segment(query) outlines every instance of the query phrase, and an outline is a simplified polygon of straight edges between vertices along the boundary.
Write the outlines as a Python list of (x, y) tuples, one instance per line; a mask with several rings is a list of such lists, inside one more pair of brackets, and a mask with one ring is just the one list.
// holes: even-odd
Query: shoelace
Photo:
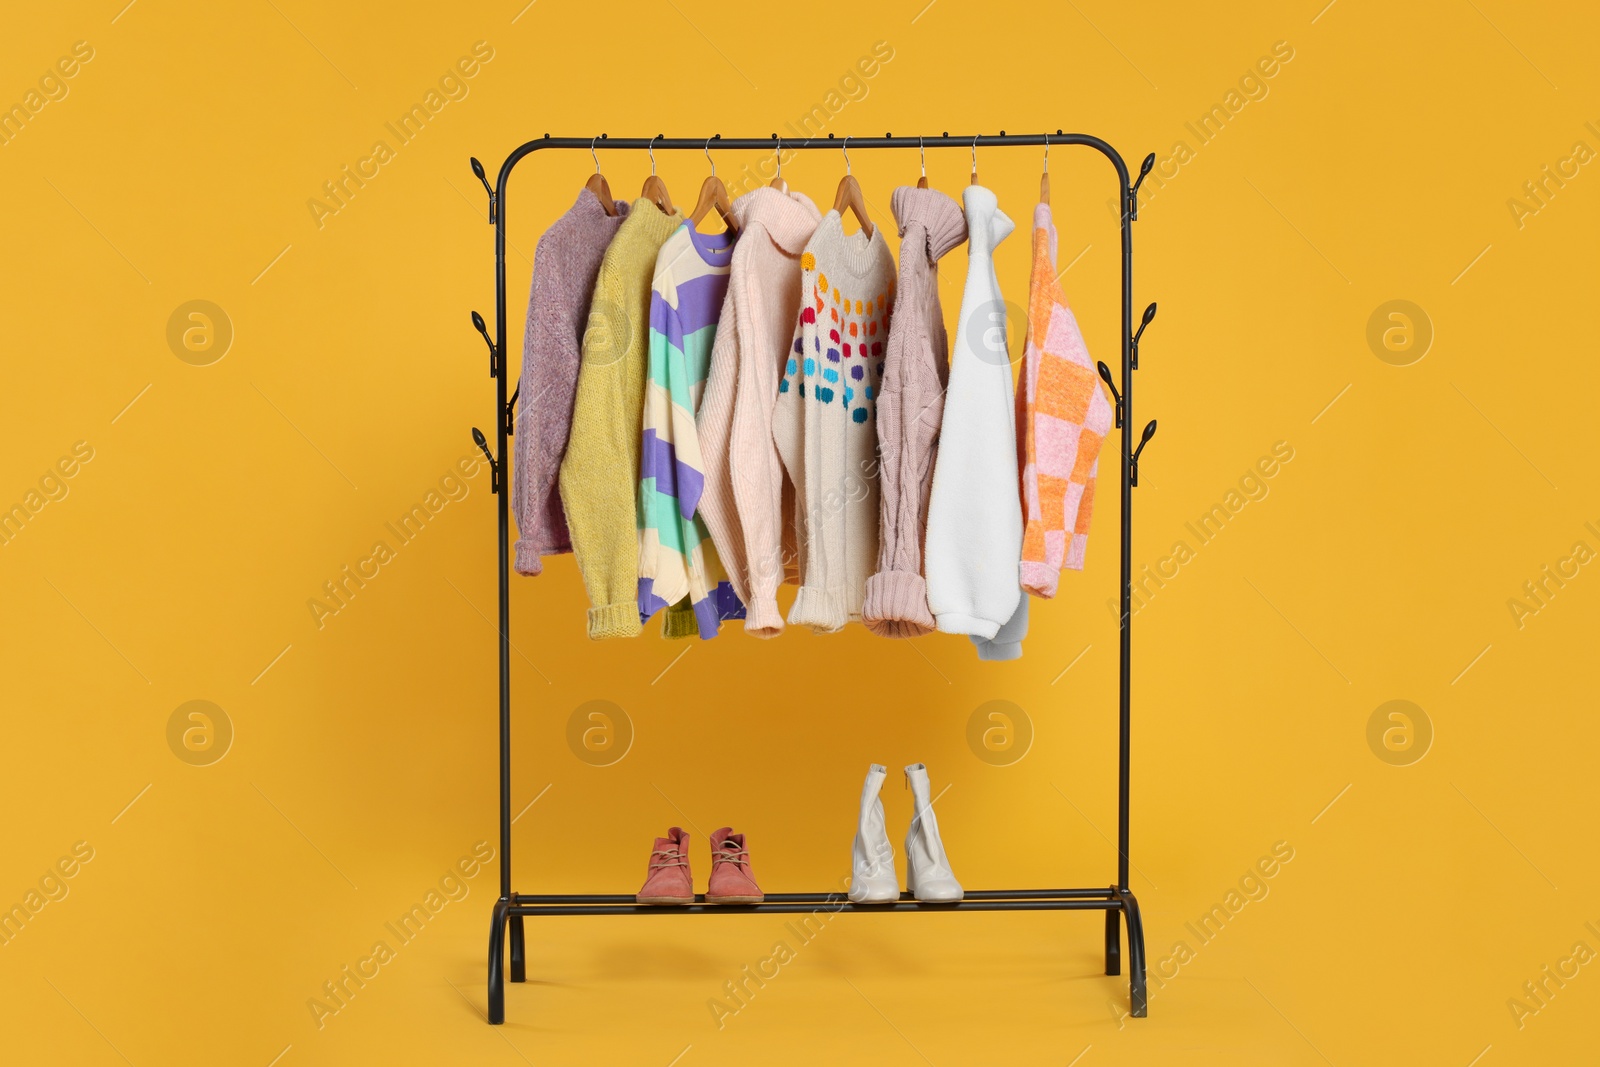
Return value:
[[(649, 866), (652, 870), (671, 867), (684, 867), (688, 866), (679, 850), (654, 850), (651, 855), (652, 861)], [(663, 862), (654, 862), (657, 857), (664, 857)]]
[(722, 849), (714, 849), (712, 854), (714, 863), (727, 862), (742, 866), (748, 866), (748, 855), (742, 846), (725, 842)]

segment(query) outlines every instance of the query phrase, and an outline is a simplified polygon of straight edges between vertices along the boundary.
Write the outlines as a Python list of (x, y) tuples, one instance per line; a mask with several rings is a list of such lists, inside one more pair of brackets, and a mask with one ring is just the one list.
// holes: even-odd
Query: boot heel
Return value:
[(906, 781), (913, 794), (913, 815), (906, 839), (908, 874), (907, 880), (908, 892), (921, 902), (934, 903), (948, 903), (961, 900), (965, 893), (953, 874), (940, 835), (932, 799), (930, 783), (925, 765), (918, 763), (905, 767)]
[(894, 868), (894, 851), (886, 832), (886, 826), (880, 794), (887, 772), (883, 765), (873, 764), (869, 768), (862, 790), (857, 832), (852, 846), (852, 876), (847, 898), (856, 903), (887, 903), (899, 899), (898, 880)]

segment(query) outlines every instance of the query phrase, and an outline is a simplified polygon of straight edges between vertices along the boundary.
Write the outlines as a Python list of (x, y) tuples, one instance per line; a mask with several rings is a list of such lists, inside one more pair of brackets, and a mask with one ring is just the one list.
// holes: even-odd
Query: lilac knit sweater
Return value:
[(605, 250), (629, 211), (629, 203), (616, 201), (617, 216), (607, 216), (600, 200), (586, 188), (571, 208), (548, 228), (537, 244), (527, 316), (511, 472), (512, 506), (520, 534), (515, 543), (515, 570), (524, 575), (541, 574), (541, 556), (573, 551), (557, 483), (570, 429), (580, 357), (581, 340), (598, 271)]
[(862, 615), (865, 626), (882, 637), (917, 637), (935, 630), (923, 574), (923, 546), (933, 470), (948, 371), (948, 344), (938, 294), (937, 260), (967, 240), (967, 227), (961, 207), (950, 197), (935, 190), (904, 186), (894, 189), (891, 204), (902, 239), (896, 312), (891, 323), (878, 408), (877, 431), (881, 462), (880, 537), (877, 571), (868, 579)]

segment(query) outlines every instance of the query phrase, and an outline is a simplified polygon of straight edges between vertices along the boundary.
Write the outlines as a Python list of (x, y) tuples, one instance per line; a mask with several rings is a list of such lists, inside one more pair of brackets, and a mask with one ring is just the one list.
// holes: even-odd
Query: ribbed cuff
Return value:
[(664, 614), (662, 626), (662, 636), (669, 639), (677, 639), (698, 636), (700, 632), (695, 611), (686, 599), (668, 608)]
[(986, 640), (993, 639), (1001, 625), (993, 620), (979, 618), (971, 615), (953, 612), (944, 612), (937, 615), (937, 629), (942, 633), (959, 634), (980, 637)]
[(848, 620), (848, 613), (842, 595), (827, 592), (816, 587), (802, 586), (788, 616), (788, 622), (792, 625), (806, 626), (820, 633), (831, 633), (842, 629)]
[(631, 637), (639, 635), (642, 631), (637, 602), (627, 601), (590, 609), (588, 613), (588, 637), (596, 640), (618, 637)]
[(864, 624), (876, 635), (888, 637), (919, 637), (935, 630), (935, 621), (927, 605), (926, 583), (921, 575), (913, 572), (889, 570), (876, 573), (867, 579), (862, 616)]
[(784, 621), (775, 598), (764, 598), (748, 604), (746, 610), (745, 631), (755, 637), (768, 638), (778, 636), (784, 629)]
[(1010, 642), (998, 642), (972, 637), (970, 638), (976, 649), (980, 660), (987, 661), (1003, 661), (1019, 659), (1022, 654), (1022, 641)]
[(1045, 562), (1023, 560), (1020, 570), (1021, 586), (1025, 592), (1041, 598), (1049, 599), (1054, 597), (1058, 591), (1059, 572), (1056, 568)]
[(520, 539), (515, 542), (514, 547), (515, 551), (514, 566), (517, 573), (528, 576), (539, 576), (542, 572), (542, 566), (541, 555), (535, 542)]

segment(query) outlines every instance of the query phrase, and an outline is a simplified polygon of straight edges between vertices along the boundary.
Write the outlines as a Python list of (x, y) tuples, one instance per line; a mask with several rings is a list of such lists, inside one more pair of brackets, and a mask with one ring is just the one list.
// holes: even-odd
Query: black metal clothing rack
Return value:
[[(544, 138), (523, 143), (506, 158), (492, 187), (479, 160), (470, 163), (488, 193), (490, 222), (495, 226), (496, 334), (491, 338), (480, 314), (472, 312), (472, 321), (490, 349), (490, 373), (496, 384), (495, 450), (491, 454), (483, 432), (473, 427), (472, 436), (487, 458), (497, 499), (499, 668), (500, 894), (493, 907), (488, 956), (488, 1022), (503, 1023), (506, 943), (509, 930), (510, 981), (526, 981), (525, 916), (801, 913), (822, 909), (865, 913), (1032, 910), (1104, 911), (1105, 974), (1121, 974), (1121, 916), (1126, 918), (1131, 1016), (1147, 1015), (1144, 937), (1139, 907), (1129, 885), (1131, 574), (1131, 490), (1137, 483), (1139, 456), (1157, 426), (1151, 420), (1135, 445), (1131, 440), (1133, 381), (1140, 337), (1157, 309), (1150, 303), (1136, 332), (1132, 320), (1132, 223), (1137, 217), (1137, 190), (1156, 159), (1149, 154), (1133, 181), (1120, 154), (1099, 137), (1058, 132), (1051, 134), (914, 137), (780, 138), (693, 139), (675, 138)], [(508, 492), (506, 483), (507, 449), (517, 394), (508, 395), (506, 263), (506, 188), (513, 169), (525, 157), (539, 150), (591, 150), (598, 144), (610, 149), (703, 150), (712, 144), (723, 150), (789, 150), (1033, 146), (1084, 146), (1102, 153), (1115, 168), (1121, 205), (1121, 391), (1105, 363), (1097, 365), (1115, 403), (1115, 426), (1120, 428), (1120, 587), (1118, 865), (1116, 884), (1104, 887), (975, 891), (955, 903), (925, 904), (904, 893), (897, 903), (855, 905), (839, 893), (771, 893), (758, 905), (707, 905), (702, 894), (692, 906), (640, 907), (630, 894), (520, 894), (512, 889)]]

